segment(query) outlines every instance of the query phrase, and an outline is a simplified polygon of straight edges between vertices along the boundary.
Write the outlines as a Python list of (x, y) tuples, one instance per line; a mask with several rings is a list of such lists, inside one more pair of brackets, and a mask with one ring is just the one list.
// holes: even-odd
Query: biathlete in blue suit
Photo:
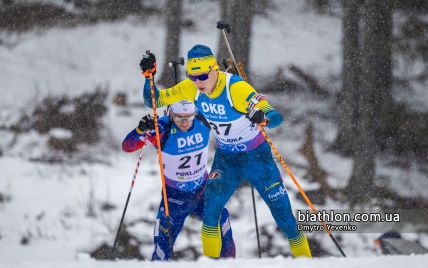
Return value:
[[(256, 92), (254, 88), (239, 76), (220, 71), (216, 60), (208, 46), (196, 45), (188, 51), (187, 68), (187, 78), (169, 89), (154, 90), (158, 106), (163, 106), (182, 100), (193, 101), (201, 113), (209, 123), (216, 138), (217, 148), (213, 164), (205, 192), (205, 211), (203, 221), (202, 238), (204, 254), (214, 258), (220, 257), (223, 246), (221, 238), (221, 224), (220, 217), (222, 209), (243, 180), (247, 180), (256, 189), (270, 209), (272, 215), (280, 229), (288, 238), (293, 256), (312, 256), (306, 236), (298, 230), (296, 221), (293, 215), (286, 189), (282, 182), (281, 176), (273, 159), (270, 147), (256, 125), (267, 122), (267, 128), (276, 128), (282, 121), (282, 116), (272, 107), (264, 96)], [(156, 70), (155, 57), (152, 53), (142, 59), (140, 66), (143, 72)], [(148, 78), (144, 86), (144, 96), (145, 104), (151, 107), (150, 88)]]
[[(174, 243), (183, 226), (186, 217), (190, 214), (196, 214), (201, 220), (204, 216), (204, 193), (208, 176), (207, 169), (209, 133), (209, 127), (195, 115), (195, 106), (192, 102), (180, 101), (170, 106), (170, 115), (159, 118), (159, 129), (161, 136), (162, 157), (164, 166), (164, 172), (170, 217), (169, 217), (172, 227), (172, 238)], [(162, 197), (157, 215), (154, 233), (154, 241), (155, 247), (151, 260), (168, 260), (171, 256), (168, 232), (163, 199)], [(142, 148), (145, 144), (144, 140), (148, 139), (156, 147), (156, 136), (152, 117), (149, 115), (142, 118), (138, 127), (130, 132), (122, 143), (123, 151), (132, 152)], [(235, 257), (235, 247), (227, 209), (223, 208), (220, 213), (221, 237), (223, 247), (220, 254), (222, 258)]]

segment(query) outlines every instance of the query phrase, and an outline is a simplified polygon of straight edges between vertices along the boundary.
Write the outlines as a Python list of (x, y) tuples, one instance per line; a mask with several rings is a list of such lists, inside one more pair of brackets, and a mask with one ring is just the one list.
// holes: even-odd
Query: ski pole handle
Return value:
[(235, 59), (229, 42), (227, 37), (226, 32), (230, 33), (230, 25), (221, 21), (218, 21), (217, 24), (217, 28), (221, 30), (229, 53), (232, 59), (232, 61), (236, 70), (237, 70), (238, 74), (242, 76), (238, 67), (238, 65)]
[(168, 66), (170, 67), (174, 67), (174, 68), (178, 65), (184, 65), (184, 57), (180, 57), (179, 59), (169, 62)]
[(217, 24), (217, 28), (221, 30), (226, 30), (227, 33), (230, 33), (231, 31), (230, 29), (230, 25), (229, 24), (222, 21), (218, 21)]

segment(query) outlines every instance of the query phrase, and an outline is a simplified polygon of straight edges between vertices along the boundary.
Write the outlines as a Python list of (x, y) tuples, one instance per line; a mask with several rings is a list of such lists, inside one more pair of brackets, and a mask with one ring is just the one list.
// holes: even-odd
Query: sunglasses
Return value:
[(194, 120), (195, 116), (195, 114), (188, 116), (183, 116), (173, 115), (173, 118), (175, 122), (181, 123), (190, 122)]
[(205, 73), (198, 75), (187, 75), (187, 76), (190, 80), (195, 82), (197, 80), (201, 81), (205, 81), (209, 78), (209, 74), (210, 72), (206, 73)]

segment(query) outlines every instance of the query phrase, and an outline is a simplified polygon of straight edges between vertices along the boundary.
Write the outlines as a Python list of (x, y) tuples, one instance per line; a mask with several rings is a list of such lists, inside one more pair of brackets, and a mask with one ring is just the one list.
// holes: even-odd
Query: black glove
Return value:
[(149, 114), (148, 114), (141, 119), (137, 128), (140, 132), (144, 132), (149, 130), (153, 130), (155, 127), (154, 122), (154, 118)]
[(264, 112), (263, 111), (258, 109), (254, 109), (249, 113), (246, 114), (246, 117), (254, 124), (260, 124), (266, 121), (266, 117)]
[(149, 73), (153, 73), (151, 74), (154, 75), (156, 74), (156, 59), (154, 54), (152, 53), (147, 53), (149, 54), (144, 54), (142, 59), (140, 62), (140, 67), (143, 72), (143, 74), (145, 77), (149, 77)]

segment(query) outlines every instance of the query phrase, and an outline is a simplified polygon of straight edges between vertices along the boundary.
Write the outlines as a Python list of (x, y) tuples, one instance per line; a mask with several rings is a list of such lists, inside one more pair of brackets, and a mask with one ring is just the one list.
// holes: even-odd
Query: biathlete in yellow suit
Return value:
[[(202, 45), (196, 45), (188, 51), (187, 70), (187, 78), (170, 88), (159, 90), (155, 89), (156, 102), (159, 107), (171, 104), (181, 100), (193, 101), (210, 125), (216, 138), (217, 148), (212, 167), (207, 184), (204, 198), (205, 206), (202, 231), (202, 239), (204, 255), (215, 258), (219, 258), (222, 246), (221, 239), (220, 216), (223, 208), (243, 180), (247, 180), (258, 192), (268, 206), (279, 228), (288, 238), (293, 256), (312, 257), (306, 236), (298, 231), (296, 221), (293, 215), (286, 189), (282, 182), (281, 176), (273, 159), (270, 147), (256, 125), (267, 121), (267, 128), (276, 128), (282, 121), (282, 117), (269, 103), (265, 98), (239, 76), (220, 71), (216, 60), (209, 47)], [(140, 66), (144, 74), (148, 77), (148, 71), (156, 72), (155, 57), (152, 53), (142, 59)], [(143, 92), (145, 104), (152, 108), (149, 79), (146, 79)]]

